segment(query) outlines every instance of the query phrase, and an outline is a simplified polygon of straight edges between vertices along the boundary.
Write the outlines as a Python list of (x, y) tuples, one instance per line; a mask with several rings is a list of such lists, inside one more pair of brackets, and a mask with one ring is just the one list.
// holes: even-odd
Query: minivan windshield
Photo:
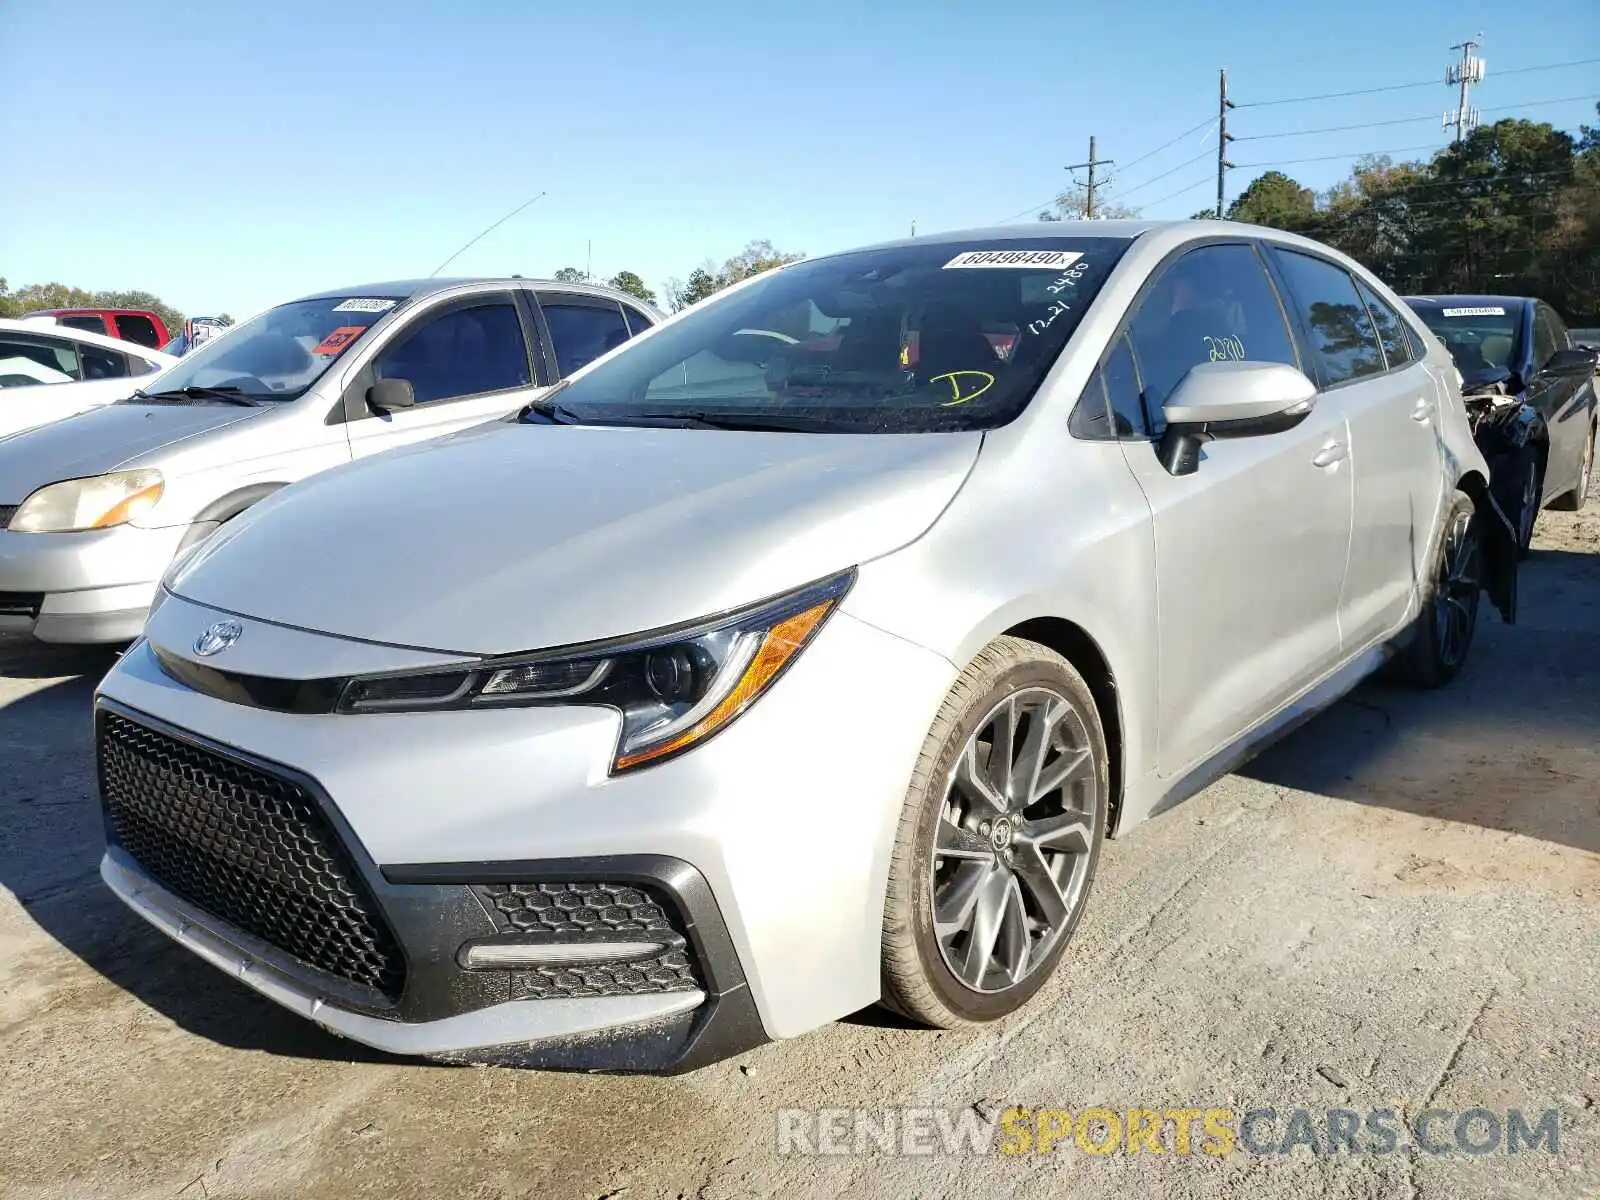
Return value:
[(179, 362), (145, 386), (151, 397), (210, 389), (257, 401), (286, 401), (300, 396), (403, 297), (370, 297), (352, 296), (301, 300), (278, 306), (200, 343), (184, 355)]
[(560, 390), (558, 411), (564, 420), (609, 423), (665, 423), (828, 432), (897, 432), (993, 428), (1021, 413), (1130, 241), (1123, 238), (1046, 236), (964, 242), (910, 243), (807, 261), (778, 270), (728, 295), (711, 299), (572, 380)]

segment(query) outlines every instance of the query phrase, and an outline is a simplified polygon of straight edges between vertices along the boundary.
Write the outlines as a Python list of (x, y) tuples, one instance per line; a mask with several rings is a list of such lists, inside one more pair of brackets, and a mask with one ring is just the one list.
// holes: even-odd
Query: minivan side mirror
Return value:
[(1558, 349), (1541, 369), (1540, 374), (1559, 377), (1572, 376), (1584, 376), (1596, 372), (1596, 352), (1592, 349), (1581, 346)]
[(1161, 465), (1176, 477), (1198, 470), (1200, 444), (1211, 439), (1256, 436), (1288, 430), (1304, 420), (1315, 403), (1317, 386), (1297, 368), (1285, 364), (1248, 361), (1221, 361), (1196, 364), (1183, 378), (1164, 403), (1166, 426), (1157, 450)]
[(381, 413), (413, 407), (415, 403), (414, 391), (410, 381), (403, 379), (382, 379), (371, 385), (367, 390), (366, 399), (369, 408), (376, 412)]

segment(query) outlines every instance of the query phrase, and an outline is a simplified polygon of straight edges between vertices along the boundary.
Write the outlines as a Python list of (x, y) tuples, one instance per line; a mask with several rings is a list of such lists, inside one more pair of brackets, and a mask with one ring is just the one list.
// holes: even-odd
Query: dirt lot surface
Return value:
[[(119, 907), (95, 876), (102, 841), (92, 789), (88, 698), (109, 654), (63, 653), (0, 640), (0, 1193), (19, 1198), (294, 1196), (605, 1197), (822, 1195), (1600, 1197), (1600, 501), (1582, 515), (1547, 513), (1524, 577), (1522, 623), (1509, 629), (1486, 611), (1466, 675), (1443, 693), (1415, 694), (1369, 685), (1200, 797), (1108, 846), (1088, 914), (1059, 975), (1024, 1014), (993, 1028), (940, 1035), (900, 1028), (870, 1013), (679, 1079), (578, 1076), (391, 1062), (316, 1031), (170, 944)], [(1289, 1109), (1508, 1110), (1561, 1109), (1559, 1152), (1289, 1154), (1086, 1154), (1068, 1141), (1050, 1154), (778, 1155), (777, 1110), (915, 1105), (990, 1116), (1012, 1104), (1030, 1107), (1276, 1108), (1283, 1117), (1256, 1141), (1282, 1140)]]

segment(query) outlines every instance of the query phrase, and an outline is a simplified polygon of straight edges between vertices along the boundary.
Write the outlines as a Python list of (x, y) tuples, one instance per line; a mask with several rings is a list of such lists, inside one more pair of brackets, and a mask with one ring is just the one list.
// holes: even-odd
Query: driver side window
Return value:
[(1254, 248), (1244, 244), (1224, 244), (1201, 247), (1185, 254), (1165, 268), (1142, 299), (1128, 329), (1143, 387), (1144, 408), (1158, 436), (1164, 426), (1163, 405), (1192, 366), (1218, 361), (1256, 361), (1299, 365), (1277, 295)]
[(376, 379), (404, 379), (411, 383), (417, 405), (530, 386), (531, 377), (527, 349), (517, 311), (512, 304), (503, 302), (456, 309), (425, 320), (381, 353), (375, 363)]

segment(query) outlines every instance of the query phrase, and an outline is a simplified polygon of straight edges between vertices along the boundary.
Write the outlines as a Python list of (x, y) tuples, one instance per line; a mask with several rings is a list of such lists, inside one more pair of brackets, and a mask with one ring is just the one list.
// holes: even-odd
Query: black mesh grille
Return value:
[(647, 994), (693, 990), (700, 986), (683, 934), (662, 904), (643, 886), (620, 883), (560, 882), (531, 884), (487, 885), (479, 890), (490, 905), (501, 932), (522, 934), (554, 942), (614, 939), (661, 940), (671, 947), (653, 958), (623, 962), (593, 962), (580, 965), (543, 966), (516, 970), (511, 977), (511, 997), (517, 999)]
[(98, 740), (101, 792), (113, 838), (162, 886), (244, 931), (267, 942), (304, 963), (396, 999), (404, 987), (403, 954), (354, 865), (313, 797), (297, 784), (231, 760), (108, 712), (102, 714)]

